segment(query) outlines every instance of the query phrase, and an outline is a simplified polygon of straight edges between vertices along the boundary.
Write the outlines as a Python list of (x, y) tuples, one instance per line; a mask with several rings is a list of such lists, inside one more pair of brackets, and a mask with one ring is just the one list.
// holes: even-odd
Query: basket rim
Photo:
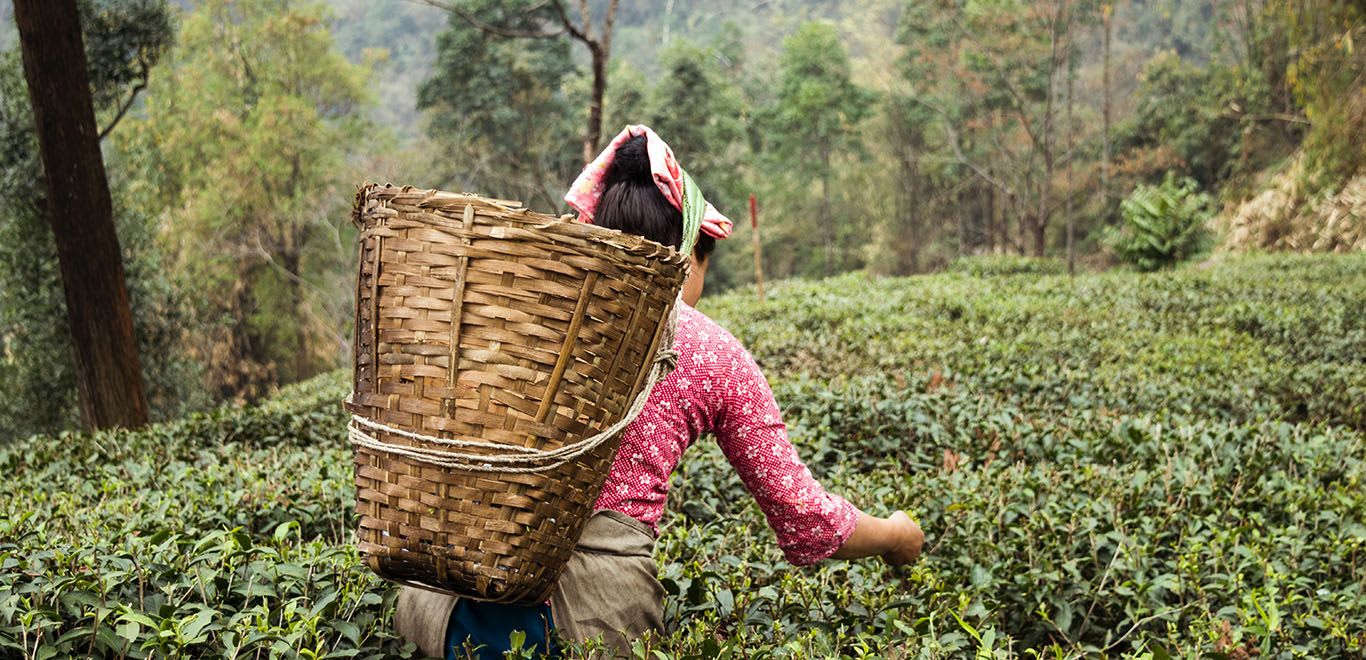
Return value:
[(366, 198), (375, 197), (391, 199), (401, 194), (423, 194), (422, 206), (430, 200), (467, 203), (486, 206), (510, 215), (533, 215), (546, 222), (556, 222), (585, 239), (610, 246), (634, 254), (657, 259), (667, 264), (678, 265), (689, 270), (690, 259), (677, 248), (657, 242), (644, 236), (579, 221), (574, 214), (555, 215), (534, 210), (519, 201), (491, 197), (469, 192), (458, 193), (430, 188), (419, 188), (415, 186), (366, 181), (358, 186), (351, 220), (358, 230), (365, 230), (366, 224), (362, 211)]

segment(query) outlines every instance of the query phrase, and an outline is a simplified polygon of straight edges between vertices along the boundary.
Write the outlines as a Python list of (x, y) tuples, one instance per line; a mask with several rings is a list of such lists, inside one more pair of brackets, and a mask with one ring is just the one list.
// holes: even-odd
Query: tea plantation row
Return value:
[[(873, 512), (906, 507), (929, 533), (927, 556), (914, 568), (894, 572), (871, 560), (795, 569), (784, 563), (760, 514), (713, 443), (701, 442), (683, 461), (657, 551), (668, 600), (669, 636), (641, 644), (640, 657), (904, 657), (1132, 655), (1146, 657), (1362, 657), (1366, 647), (1366, 256), (1244, 258), (1207, 269), (1155, 275), (1008, 275), (986, 263), (945, 275), (868, 281), (856, 275), (819, 282), (779, 282), (763, 307), (744, 292), (703, 301), (702, 308), (736, 333), (766, 368), (801, 452), (826, 485)], [(351, 546), (351, 466), (340, 405), (349, 375), (339, 372), (288, 388), (264, 406), (194, 416), (142, 431), (34, 437), (0, 451), (0, 657), (413, 657), (414, 651), (391, 633), (393, 589), (364, 570)]]

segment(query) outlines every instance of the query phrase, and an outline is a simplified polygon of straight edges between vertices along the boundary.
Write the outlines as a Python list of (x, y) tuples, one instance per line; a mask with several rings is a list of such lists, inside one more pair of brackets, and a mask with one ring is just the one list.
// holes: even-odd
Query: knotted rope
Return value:
[[(578, 442), (552, 450), (547, 450), (476, 440), (441, 438), (397, 428), (353, 414), (348, 425), (348, 436), (352, 444), (439, 467), (501, 473), (532, 473), (556, 468), (589, 452), (616, 436), (632, 423), (644, 408), (653, 386), (674, 370), (679, 354), (672, 347), (677, 328), (680, 298), (673, 304), (661, 341), (661, 347), (654, 356), (648, 379), (623, 418), (602, 432)], [(372, 433), (376, 431), (450, 448), (465, 449), (476, 448), (508, 453), (490, 455), (451, 450), (411, 446), (385, 442)]]

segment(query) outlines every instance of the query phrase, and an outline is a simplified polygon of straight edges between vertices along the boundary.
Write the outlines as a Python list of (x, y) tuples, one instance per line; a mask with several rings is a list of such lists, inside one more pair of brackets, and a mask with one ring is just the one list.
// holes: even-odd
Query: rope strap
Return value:
[[(439, 467), (501, 473), (532, 473), (553, 469), (589, 452), (616, 436), (632, 423), (641, 412), (655, 383), (667, 376), (676, 366), (679, 353), (671, 348), (677, 330), (679, 301), (674, 301), (661, 342), (661, 347), (653, 359), (650, 373), (645, 384), (622, 419), (603, 431), (582, 441), (551, 450), (547, 450), (476, 440), (442, 438), (400, 429), (353, 414), (348, 425), (348, 435), (352, 444)], [(381, 441), (373, 432), (383, 432), (422, 442), (458, 449), (482, 449), (505, 453), (491, 455), (404, 445)]]

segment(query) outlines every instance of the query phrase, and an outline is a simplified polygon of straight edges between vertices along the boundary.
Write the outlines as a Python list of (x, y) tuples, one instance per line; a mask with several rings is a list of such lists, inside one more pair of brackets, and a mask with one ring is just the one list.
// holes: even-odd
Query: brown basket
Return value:
[(388, 580), (487, 601), (529, 603), (547, 599), (580, 535), (614, 458), (620, 431), (643, 403), (650, 384), (669, 369), (676, 298), (686, 273), (685, 257), (675, 250), (636, 236), (517, 208), (515, 204), (471, 195), (366, 184), (358, 191), (353, 218), (359, 229), (360, 261), (357, 284), (354, 389), (344, 406), (352, 413), (351, 438), (355, 444), (359, 548), (372, 570)]

